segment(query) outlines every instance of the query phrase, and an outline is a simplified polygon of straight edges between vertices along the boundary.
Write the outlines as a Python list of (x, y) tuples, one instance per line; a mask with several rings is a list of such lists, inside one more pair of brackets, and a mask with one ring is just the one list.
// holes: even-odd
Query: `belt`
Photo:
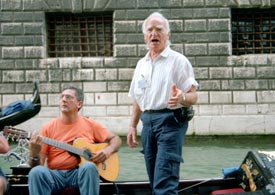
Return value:
[(181, 108), (177, 109), (172, 109), (164, 108), (166, 109), (154, 110), (145, 110), (144, 113), (160, 113), (175, 112), (181, 110)]

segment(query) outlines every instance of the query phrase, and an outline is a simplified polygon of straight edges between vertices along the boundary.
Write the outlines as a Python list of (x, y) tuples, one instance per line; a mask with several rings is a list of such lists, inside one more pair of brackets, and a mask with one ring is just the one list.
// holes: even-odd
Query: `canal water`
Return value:
[[(222, 169), (230, 167), (239, 167), (248, 152), (252, 150), (257, 151), (261, 150), (268, 151), (275, 151), (275, 135), (268, 135), (266, 136), (187, 136), (183, 148), (183, 153), (184, 163), (181, 164), (181, 171), (180, 173), (181, 179), (193, 179), (212, 178), (223, 177)], [(118, 153), (120, 162), (118, 181), (127, 181), (148, 180), (145, 168), (143, 155), (140, 152), (141, 146), (134, 148), (130, 148), (127, 146), (125, 138), (123, 138), (123, 145)], [(0, 166), (5, 173), (11, 173), (10, 166), (16, 166), (19, 162), (14, 159), (10, 162), (5, 161), (2, 155), (0, 157)]]

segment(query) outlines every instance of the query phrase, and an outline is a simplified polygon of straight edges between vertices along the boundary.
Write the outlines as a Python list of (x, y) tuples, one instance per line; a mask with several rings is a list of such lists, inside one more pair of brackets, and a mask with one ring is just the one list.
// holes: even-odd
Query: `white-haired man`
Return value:
[(198, 84), (195, 79), (193, 69), (191, 64), (185, 56), (175, 51), (170, 48), (170, 29), (168, 20), (160, 13), (154, 12), (145, 20), (142, 27), (145, 41), (149, 50), (145, 57), (138, 61), (131, 84), (129, 94), (134, 100), (133, 109), (129, 130), (127, 137), (127, 142), (130, 147), (136, 147), (138, 143), (137, 138), (137, 124), (141, 118), (143, 125), (141, 137), (146, 167), (153, 195), (171, 195), (178, 194), (179, 170), (182, 159), (182, 147), (188, 126), (188, 120), (184, 113), (187, 107), (194, 105), (197, 101), (197, 95), (196, 91)]

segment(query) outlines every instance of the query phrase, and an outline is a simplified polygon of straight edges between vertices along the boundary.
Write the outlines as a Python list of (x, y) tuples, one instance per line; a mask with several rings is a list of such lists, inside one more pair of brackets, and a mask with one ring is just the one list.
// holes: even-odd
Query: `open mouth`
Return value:
[(157, 39), (152, 39), (151, 42), (156, 43), (160, 41)]

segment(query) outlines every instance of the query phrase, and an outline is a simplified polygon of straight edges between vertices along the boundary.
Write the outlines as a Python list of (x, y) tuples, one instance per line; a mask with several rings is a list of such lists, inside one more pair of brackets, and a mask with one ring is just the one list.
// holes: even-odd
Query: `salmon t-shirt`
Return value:
[[(70, 123), (66, 123), (62, 122), (60, 118), (56, 118), (49, 123), (42, 127), (40, 133), (43, 137), (47, 137), (56, 140), (60, 142), (64, 142), (68, 144), (73, 144), (73, 141), (78, 138), (85, 138), (90, 144), (97, 143), (101, 143), (105, 141), (109, 135), (109, 131), (103, 126), (99, 123), (91, 119), (81, 116), (79, 116), (76, 122)], [(42, 145), (41, 153), (47, 155), (47, 166), (51, 169), (65, 170), (72, 169), (77, 167), (79, 163), (79, 158), (64, 150), (47, 144)]]

